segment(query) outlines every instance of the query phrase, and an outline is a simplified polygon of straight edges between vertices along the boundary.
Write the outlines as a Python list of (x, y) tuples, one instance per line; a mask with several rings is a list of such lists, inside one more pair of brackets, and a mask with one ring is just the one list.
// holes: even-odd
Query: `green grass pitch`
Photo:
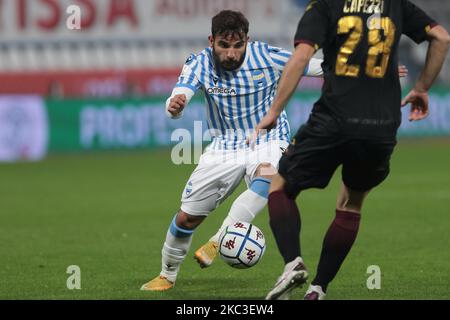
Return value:
[[(0, 164), (0, 299), (263, 299), (281, 272), (283, 265), (268, 224), (267, 209), (253, 222), (265, 232), (268, 247), (265, 255), (258, 265), (249, 270), (234, 270), (219, 260), (209, 269), (200, 269), (192, 258), (194, 250), (208, 239), (220, 224), (235, 197), (244, 189), (243, 185), (201, 225), (195, 234), (191, 250), (183, 265), (175, 289), (164, 293), (151, 293), (138, 291), (141, 285), (158, 274), (160, 269), (160, 252), (168, 225), (179, 206), (180, 195), (194, 166), (172, 166), (169, 151), (53, 155), (40, 163)], [(370, 195), (365, 207), (359, 236), (353, 249), (335, 280), (330, 286), (327, 299), (450, 299), (450, 139), (401, 141), (393, 157), (391, 174), (387, 181)], [(334, 209), (340, 174), (337, 172), (330, 186), (325, 191), (313, 190), (305, 192), (298, 200), (302, 214), (302, 245), (305, 262), (314, 276), (323, 237), (334, 215)], [(367, 290), (367, 267), (377, 264), (382, 270), (381, 290)], [(71, 264), (81, 267), (81, 290), (66, 289), (67, 269)], [(298, 289), (293, 298), (301, 299), (305, 289)]]

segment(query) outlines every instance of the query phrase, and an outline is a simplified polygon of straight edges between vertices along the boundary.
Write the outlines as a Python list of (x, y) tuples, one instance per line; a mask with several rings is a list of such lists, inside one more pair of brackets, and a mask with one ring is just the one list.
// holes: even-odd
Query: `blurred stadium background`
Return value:
[[(251, 38), (289, 49), (293, 48), (292, 39), (299, 19), (308, 0), (2, 0), (0, 6), (0, 161), (0, 208), (1, 277), (0, 298), (145, 298), (149, 296), (135, 292), (141, 283), (159, 272), (160, 249), (168, 222), (177, 208), (180, 194), (193, 166), (175, 166), (170, 160), (171, 133), (178, 127), (194, 131), (193, 121), (205, 118), (202, 96), (196, 97), (181, 120), (172, 121), (164, 115), (164, 104), (186, 58), (207, 46), (211, 17), (221, 9), (238, 9), (249, 17)], [(393, 273), (386, 276), (386, 281), (398, 282), (398, 266), (424, 257), (429, 258), (417, 269), (413, 263), (410, 271), (420, 289), (429, 286), (428, 262), (433, 260), (439, 273), (425, 298), (449, 298), (448, 284), (450, 275), (448, 212), (450, 198), (450, 58), (431, 93), (431, 116), (421, 123), (404, 122), (401, 128), (398, 155), (393, 160), (394, 172), (390, 182), (367, 209), (386, 219), (367, 218), (367, 222), (381, 229), (368, 229), (352, 259), (365, 267), (356, 271), (353, 265), (337, 284), (337, 292), (332, 298), (349, 297), (349, 291), (357, 298), (420, 298), (420, 291), (409, 282), (405, 287), (374, 295), (364, 289), (366, 261), (362, 255), (368, 247), (380, 258)], [(281, 262), (273, 242), (269, 242), (268, 258), (246, 276), (222, 266), (213, 268), (205, 285), (191, 260), (183, 273), (185, 290), (175, 294), (152, 296), (158, 298), (213, 298), (262, 298), (281, 268)], [(287, 110), (294, 131), (307, 117), (312, 105), (319, 95), (322, 82), (317, 79), (304, 79), (299, 90)], [(408, 67), (410, 74), (402, 83), (406, 91), (417, 77), (426, 55), (427, 44), (417, 46), (403, 37), (399, 61)], [(86, 286), (92, 290), (74, 294), (65, 290), (65, 268), (71, 264), (83, 264), (88, 271)], [(331, 213), (338, 182), (334, 180), (329, 192), (305, 194), (305, 208), (315, 213), (318, 209)], [(423, 8), (442, 25), (450, 30), (450, 2), (439, 0), (411, 0)], [(322, 234), (331, 216), (316, 213), (305, 220), (312, 226), (305, 235), (316, 247), (307, 252), (312, 258), (317, 257)], [(199, 231), (194, 247), (201, 244), (219, 224), (233, 199), (229, 200)], [(81, 7), (81, 30), (70, 30), (67, 25), (69, 5)], [(221, 292), (214, 285), (217, 278), (226, 279), (232, 288)], [(251, 277), (254, 285), (236, 290), (239, 278)], [(271, 239), (266, 215), (262, 215), (257, 222)], [(399, 256), (382, 254), (382, 248), (389, 248), (396, 245)], [(427, 211), (427, 216), (409, 214), (405, 208)], [(387, 211), (394, 203), (399, 212), (395, 219)], [(406, 231), (425, 245), (423, 249), (405, 235)], [(413, 219), (405, 230), (403, 219)], [(326, 198), (331, 205), (316, 204)]]
[[(204, 116), (201, 99), (194, 104), (186, 118), (175, 123), (166, 119), (161, 111), (166, 95), (170, 92), (182, 65), (189, 54), (201, 51), (207, 44), (211, 17), (221, 8), (231, 7), (245, 12), (251, 22), (250, 37), (286, 48), (292, 48), (292, 39), (299, 18), (308, 0), (247, 0), (241, 1), (233, 0), (101, 0), (97, 1), (53, 0), (40, 1), (20, 0), (5, 0), (0, 3), (1, 16), (0, 25), (0, 88), (1, 100), (0, 160), (8, 161), (43, 158), (50, 151), (87, 151), (99, 149), (126, 149), (156, 147), (170, 144), (170, 134), (175, 126), (192, 129), (192, 120)], [(425, 123), (411, 125), (405, 123), (401, 131), (401, 135), (450, 135), (450, 111), (448, 89), (450, 85), (450, 59), (448, 59), (432, 97), (432, 115)], [(305, 79), (302, 84), (303, 97), (298, 94), (292, 105), (301, 105), (302, 112), (291, 112), (292, 127), (296, 128), (305, 119), (322, 86), (319, 79)], [(426, 53), (426, 44), (417, 46), (405, 38), (401, 46), (400, 61), (409, 67), (410, 75), (404, 82), (405, 88), (416, 79)], [(438, 21), (448, 28), (450, 4), (437, 0), (417, 1)], [(65, 11), (73, 3), (81, 8), (81, 30), (69, 30), (67, 24), (70, 15)]]

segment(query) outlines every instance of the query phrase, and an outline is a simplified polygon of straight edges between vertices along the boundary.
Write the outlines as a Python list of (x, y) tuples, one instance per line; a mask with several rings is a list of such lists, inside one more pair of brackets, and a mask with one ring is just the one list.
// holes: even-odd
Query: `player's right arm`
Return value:
[(447, 31), (442, 26), (438, 25), (424, 12), (413, 4), (408, 0), (403, 0), (403, 6), (405, 22), (404, 33), (418, 43), (420, 43), (425, 40), (429, 40), (429, 45), (425, 65), (414, 87), (402, 102), (402, 107), (411, 103), (410, 121), (416, 121), (424, 119), (429, 115), (429, 99), (428, 92), (441, 70), (448, 52), (450, 45), (450, 37)]
[(296, 89), (301, 79), (308, 64), (315, 52), (315, 48), (308, 44), (301, 43), (296, 48), (291, 58), (284, 69), (280, 82), (278, 91), (273, 103), (266, 117), (262, 119), (257, 129), (270, 129), (276, 126), (276, 120), (282, 112)]
[[(177, 93), (174, 89), (174, 91), (171, 96), (166, 102), (166, 111), (168, 112), (168, 116), (173, 119), (181, 117), (183, 111), (187, 103), (187, 93), (188, 95), (193, 92), (191, 91), (187, 92), (183, 93), (184, 92), (179, 92)], [(193, 95), (194, 94), (192, 94), (191, 99)]]
[(166, 115), (172, 119), (179, 119), (182, 115), (184, 109), (189, 102), (195, 94), (197, 90), (201, 89), (201, 84), (197, 76), (196, 71), (199, 67), (199, 63), (196, 59), (195, 55), (191, 55), (187, 60), (180, 75), (177, 83), (174, 88), (170, 97), (166, 101)]

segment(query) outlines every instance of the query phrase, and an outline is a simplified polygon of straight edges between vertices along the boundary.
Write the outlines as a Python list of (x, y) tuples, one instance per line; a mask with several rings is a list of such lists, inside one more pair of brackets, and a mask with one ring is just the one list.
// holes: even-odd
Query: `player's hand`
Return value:
[(411, 104), (411, 109), (409, 119), (409, 121), (419, 121), (425, 119), (429, 114), (429, 96), (427, 91), (421, 91), (413, 89), (406, 97), (402, 102), (402, 107), (407, 106), (405, 105)]
[(407, 67), (403, 65), (399, 65), (398, 70), (400, 79), (401, 78), (403, 78), (408, 76), (408, 71)]
[(182, 112), (185, 107), (186, 103), (186, 96), (183, 94), (178, 94), (171, 98), (169, 102), (168, 109), (167, 109), (173, 116), (177, 116), (180, 112)]
[(267, 134), (267, 132), (275, 127), (276, 127), (277, 123), (278, 115), (270, 110), (269, 111), (266, 115), (260, 122), (255, 129), (255, 130), (251, 138), (248, 139), (247, 142), (251, 147), (254, 147), (259, 136)]

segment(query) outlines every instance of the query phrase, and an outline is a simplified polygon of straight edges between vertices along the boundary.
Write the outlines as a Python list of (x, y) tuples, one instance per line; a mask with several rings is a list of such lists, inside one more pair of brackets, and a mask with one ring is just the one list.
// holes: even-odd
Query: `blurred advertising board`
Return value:
[[(183, 129), (193, 137), (200, 134), (200, 138), (207, 130), (205, 104), (201, 96), (196, 96), (187, 107), (182, 118), (178, 120), (172, 120), (166, 117), (164, 110), (166, 97), (115, 99), (45, 99), (35, 96), (0, 96), (0, 161), (40, 160), (49, 152), (143, 149), (163, 147), (177, 144), (179, 137), (172, 134), (178, 129)], [(399, 132), (399, 137), (419, 137), (450, 136), (450, 90), (439, 89), (432, 92), (430, 102), (430, 117), (423, 121), (411, 123), (407, 119), (409, 109), (403, 109), (403, 123)], [(312, 106), (319, 96), (319, 91), (297, 93), (291, 101), (287, 109), (292, 131), (295, 132), (307, 119)]]
[[(113, 100), (47, 100), (48, 116), (50, 120), (50, 151), (81, 150), (128, 149), (161, 147), (176, 144), (178, 141), (171, 141), (172, 133), (177, 129), (187, 129), (193, 137), (196, 129), (194, 125), (194, 121), (202, 121), (202, 129), (204, 133), (208, 129), (205, 121), (206, 109), (202, 96), (196, 96), (187, 107), (182, 118), (178, 120), (172, 120), (166, 117), (164, 110), (166, 97), (156, 98)], [(442, 90), (432, 92), (430, 106), (431, 112), (429, 118), (421, 122), (410, 123), (407, 119), (409, 110), (403, 108), (403, 123), (399, 132), (399, 136), (443, 136), (450, 135), (450, 91)], [(319, 92), (301, 92), (296, 94), (291, 101), (287, 109), (292, 131), (295, 132), (307, 119), (314, 103), (319, 98)]]
[(46, 96), (54, 94), (53, 90), (56, 84), (60, 91), (60, 95), (66, 97), (120, 97), (125, 95), (132, 89), (136, 94), (145, 95), (158, 95), (165, 94), (171, 91), (179, 76), (180, 70), (176, 69), (152, 70), (113, 70), (91, 71), (64, 71), (15, 73), (0, 73), (0, 82), (2, 85), (0, 88), (0, 94), (32, 94)]
[(0, 96), (0, 161), (12, 162), (17, 161), (40, 160), (46, 156), (48, 149), (48, 138), (49, 124), (47, 120), (47, 112), (45, 102), (42, 98), (35, 96)]

